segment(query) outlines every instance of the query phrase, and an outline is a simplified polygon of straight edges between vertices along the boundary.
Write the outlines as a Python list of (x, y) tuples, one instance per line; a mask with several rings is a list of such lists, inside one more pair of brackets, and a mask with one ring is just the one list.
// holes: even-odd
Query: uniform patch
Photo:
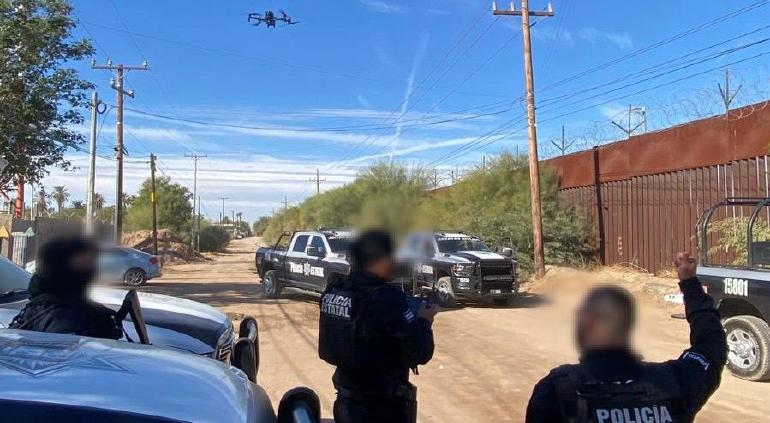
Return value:
[(415, 316), (414, 312), (410, 309), (407, 309), (403, 314), (404, 319), (409, 323), (411, 323), (414, 321), (415, 317)]
[(620, 408), (598, 408), (595, 410), (597, 423), (672, 423), (673, 419), (670, 412), (666, 406), (651, 405), (653, 406)]
[(345, 319), (350, 319), (350, 311), (352, 304), (352, 298), (342, 295), (328, 293), (323, 295), (321, 303), (321, 313)]
[(703, 368), (704, 371), (709, 369), (710, 363), (706, 358), (701, 355), (697, 353), (691, 352), (688, 351), (683, 354), (682, 359), (690, 359), (695, 361), (700, 364)]

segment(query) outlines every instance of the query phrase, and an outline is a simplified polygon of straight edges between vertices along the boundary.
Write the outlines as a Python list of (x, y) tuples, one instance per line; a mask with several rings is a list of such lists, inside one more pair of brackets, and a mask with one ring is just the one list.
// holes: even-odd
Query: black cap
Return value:
[(362, 269), (379, 260), (391, 256), (393, 252), (393, 245), (391, 237), (387, 232), (380, 230), (369, 230), (360, 234), (352, 244), (349, 251), (349, 260), (353, 269)]

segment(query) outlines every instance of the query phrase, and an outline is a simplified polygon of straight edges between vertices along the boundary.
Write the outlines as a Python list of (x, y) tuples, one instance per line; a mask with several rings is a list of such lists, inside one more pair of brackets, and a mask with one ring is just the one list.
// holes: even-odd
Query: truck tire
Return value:
[(435, 284), (437, 299), (438, 304), (442, 307), (447, 308), (453, 308), (457, 306), (457, 301), (454, 295), (453, 291), (450, 277), (441, 277)]
[(276, 276), (276, 272), (273, 270), (269, 270), (271, 271), (266, 272), (262, 280), (264, 291), (265, 297), (273, 299), (279, 298), (281, 292), (283, 287), (281, 283)]
[(745, 315), (729, 318), (723, 322), (726, 334), (728, 347), (728, 355), (727, 366), (735, 376), (744, 379), (754, 381), (766, 380), (770, 378), (770, 328), (766, 322), (759, 318), (752, 316)]

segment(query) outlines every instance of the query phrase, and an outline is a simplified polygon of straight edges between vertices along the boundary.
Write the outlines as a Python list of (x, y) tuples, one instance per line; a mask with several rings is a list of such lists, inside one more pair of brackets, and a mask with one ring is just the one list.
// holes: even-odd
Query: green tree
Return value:
[(86, 207), (86, 205), (84, 201), (80, 200), (73, 200), (71, 203), (73, 209), (78, 210), (85, 209)]
[[(186, 187), (173, 182), (167, 177), (156, 178), (157, 217), (158, 227), (168, 229), (181, 237), (189, 239), (190, 222), (192, 210), (191, 201), (192, 195)], [(127, 230), (151, 229), (152, 223), (151, 182), (149, 178), (141, 186), (138, 193), (132, 198), (126, 211), (126, 226)]]
[(52, 191), (51, 198), (56, 202), (57, 208), (57, 212), (61, 212), (64, 205), (70, 198), (70, 194), (65, 186), (54, 186)]
[(94, 193), (94, 202), (93, 206), (95, 210), (99, 210), (103, 209), (106, 203), (106, 201), (103, 195), (99, 193)]
[(88, 40), (73, 38), (72, 32), (76, 25), (69, 2), (62, 0), (0, 0), (0, 119), (0, 156), (8, 160), (8, 165), (0, 175), (0, 188), (7, 188), (13, 182), (35, 183), (44, 176), (49, 166), (70, 167), (64, 156), (65, 150), (83, 143), (83, 136), (77, 128), (83, 121), (80, 111), (89, 104), (85, 90), (92, 89), (92, 84), (80, 78), (78, 72), (70, 65), (93, 54), (93, 48)]

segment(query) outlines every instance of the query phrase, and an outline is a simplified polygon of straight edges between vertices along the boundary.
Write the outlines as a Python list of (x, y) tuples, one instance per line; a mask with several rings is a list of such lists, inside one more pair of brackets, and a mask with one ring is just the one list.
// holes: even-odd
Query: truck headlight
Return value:
[(474, 265), (471, 263), (467, 264), (456, 264), (452, 267), (452, 271), (453, 275), (458, 276), (467, 277), (471, 276), (474, 272)]

